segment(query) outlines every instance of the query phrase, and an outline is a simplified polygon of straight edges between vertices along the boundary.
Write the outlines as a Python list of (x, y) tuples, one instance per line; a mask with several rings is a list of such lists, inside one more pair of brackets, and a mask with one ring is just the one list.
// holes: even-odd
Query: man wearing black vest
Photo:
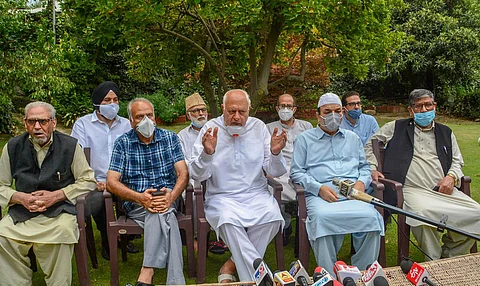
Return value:
[[(42, 102), (34, 102), (26, 105), (24, 122), (27, 132), (9, 140), (3, 149), (0, 159), (0, 207), (4, 208), (8, 207), (8, 213), (0, 222), (0, 285), (32, 285), (32, 272), (27, 254), (32, 247), (43, 271), (46, 275), (45, 280), (47, 285), (71, 285), (72, 275), (71, 259), (73, 254), (74, 244), (78, 241), (79, 233), (77, 225), (75, 203), (78, 196), (91, 191), (95, 188), (94, 172), (88, 165), (84, 154), (76, 139), (56, 131), (55, 110), (52, 105)], [(15, 190), (11, 187), (15, 184)]]
[[(436, 108), (433, 92), (423, 89), (416, 89), (410, 93), (408, 110), (412, 118), (398, 120), (387, 123), (371, 137), (385, 143), (386, 147), (383, 174), (376, 170), (377, 162), (372, 150), (371, 141), (367, 143), (366, 148), (367, 159), (372, 169), (372, 176), (375, 181), (382, 177), (395, 180), (403, 184), (404, 203), (403, 209), (437, 221), (444, 215), (448, 215), (448, 225), (476, 234), (480, 234), (480, 205), (472, 199), (457, 189), (460, 185), (460, 179), (463, 175), (462, 168), (464, 163), (455, 136), (450, 128), (434, 121)], [(474, 241), (456, 233), (448, 231), (442, 238), (443, 245), (439, 245), (441, 233), (433, 227), (422, 222), (407, 217), (407, 222), (420, 246), (427, 255), (425, 260), (456, 256), (463, 254), (467, 254)], [(392, 192), (387, 192), (384, 199), (390, 203), (396, 204), (396, 194)]]

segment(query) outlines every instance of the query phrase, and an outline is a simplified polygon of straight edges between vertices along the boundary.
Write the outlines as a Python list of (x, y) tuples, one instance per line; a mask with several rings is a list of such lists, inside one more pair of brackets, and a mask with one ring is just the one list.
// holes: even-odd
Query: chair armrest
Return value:
[(196, 209), (197, 215), (197, 220), (200, 220), (200, 218), (204, 219), (205, 218), (204, 205), (204, 189), (206, 184), (205, 180), (201, 183), (195, 181), (193, 189), (195, 198)]
[(307, 215), (305, 192), (304, 187), (299, 184), (294, 183), (290, 180), (289, 179), (289, 183), (296, 192), (298, 208), (298, 212), (299, 220), (300, 222), (302, 219), (306, 219)]
[[(376, 198), (377, 198), (382, 201), (384, 200), (384, 195), (385, 185), (382, 183), (376, 181), (372, 181), (372, 184)], [(384, 217), (384, 209), (380, 207), (376, 206), (375, 207), (382, 217)]]
[(186, 191), (185, 206), (185, 215), (193, 215), (193, 195), (194, 191), (193, 186), (189, 183), (185, 191)]
[(402, 208), (404, 199), (403, 196), (403, 185), (399, 182), (389, 179), (383, 178), (379, 178), (379, 182), (383, 183), (384, 185), (389, 187), (395, 191), (397, 195), (397, 206), (400, 208)]
[(85, 227), (85, 212), (86, 196), (89, 194), (87, 193), (81, 195), (76, 198), (76, 206), (75, 204), (77, 215), (76, 213), (78, 227), (82, 229), (86, 228)]
[(267, 177), (268, 183), (268, 185), (272, 187), (274, 192), (274, 196), (278, 204), (280, 208), (281, 206), (281, 194), (283, 190), (283, 187), (281, 183), (270, 177)]
[(110, 222), (116, 221), (115, 220), (113, 205), (113, 196), (109, 191), (105, 190), (103, 193), (103, 197), (105, 202), (106, 215), (107, 227), (109, 223)]
[(461, 179), (461, 184), (459, 189), (468, 196), (470, 197), (471, 196), (470, 189), (471, 178), (468, 176), (463, 176)]

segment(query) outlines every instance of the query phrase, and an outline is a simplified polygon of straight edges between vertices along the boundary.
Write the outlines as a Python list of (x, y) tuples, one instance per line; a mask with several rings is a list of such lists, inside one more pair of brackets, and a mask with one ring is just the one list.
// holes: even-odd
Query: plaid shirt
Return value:
[[(184, 157), (178, 136), (173, 132), (158, 128), (155, 128), (153, 141), (147, 144), (140, 141), (134, 129), (117, 138), (114, 144), (113, 152), (110, 161), (109, 170), (115, 171), (121, 173), (121, 182), (131, 189), (141, 193), (150, 188), (165, 187), (173, 189), (177, 179), (174, 164), (184, 159)], [(132, 202), (125, 202), (124, 207), (127, 212), (133, 207)]]

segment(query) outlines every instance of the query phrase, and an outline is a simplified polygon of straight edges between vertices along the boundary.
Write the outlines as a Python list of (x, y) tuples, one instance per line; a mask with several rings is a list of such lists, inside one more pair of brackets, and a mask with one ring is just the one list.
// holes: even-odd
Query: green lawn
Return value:
[[(480, 135), (480, 123), (476, 123), (439, 116), (439, 121), (446, 124), (452, 128), (457, 137), (463, 156), (465, 162), (464, 173), (472, 178), (472, 196), (476, 201), (480, 201), (480, 147), (476, 140)], [(135, 282), (142, 262), (143, 256), (141, 252), (137, 254), (129, 254), (127, 262), (119, 262), (120, 281), (120, 285)], [(93, 285), (109, 285), (109, 280), (110, 274), (108, 261), (106, 261), (98, 254), (99, 268), (90, 270), (91, 281)], [(387, 259), (387, 263), (390, 267), (396, 265), (397, 241), (396, 225), (393, 222), (388, 228), (386, 233)], [(225, 260), (228, 259), (230, 254), (220, 255), (209, 254), (207, 261), (207, 283), (216, 282), (218, 270)], [(348, 262), (350, 259), (350, 236), (346, 236), (343, 247), (339, 254), (339, 259)], [(276, 269), (275, 250), (273, 242), (267, 250), (265, 260), (272, 269)], [(285, 262), (287, 266), (291, 261), (295, 260), (293, 252), (293, 242), (285, 247)], [(155, 281), (158, 284), (164, 284), (166, 277), (166, 270), (160, 270), (156, 272)], [(415, 261), (423, 261), (423, 255), (411, 245), (410, 250), (410, 254)], [(380, 125), (392, 120), (406, 116), (407, 115), (403, 114), (399, 117), (391, 116), (376, 116)], [(41, 272), (34, 274), (34, 285), (44, 285)], [(164, 126), (164, 128), (177, 132), (187, 125)], [(310, 266), (309, 273), (312, 273), (315, 266), (314, 256), (311, 250), (310, 257)], [(8, 136), (0, 135), (0, 148), (8, 141)], [(100, 249), (100, 241), (98, 233), (95, 230), (97, 247), (98, 252)], [(142, 239), (139, 239), (134, 242), (141, 250), (143, 248)], [(76, 269), (74, 267), (74, 281), (73, 285), (78, 285), (76, 273)], [(186, 274), (186, 252), (184, 247), (184, 269)], [(196, 280), (186, 277), (188, 284), (194, 284)], [(316, 120), (311, 120), (312, 123), (316, 124)], [(212, 239), (215, 234), (211, 234)], [(68, 128), (65, 132), (69, 133)]]

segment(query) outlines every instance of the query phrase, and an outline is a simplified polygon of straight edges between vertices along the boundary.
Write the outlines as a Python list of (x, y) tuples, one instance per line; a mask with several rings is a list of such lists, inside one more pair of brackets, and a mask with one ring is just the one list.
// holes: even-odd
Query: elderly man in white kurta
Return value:
[(207, 180), (207, 189), (205, 197), (205, 212), (207, 220), (217, 233), (229, 247), (241, 281), (251, 281), (254, 273), (253, 263), (256, 258), (262, 258), (270, 241), (284, 224), (279, 207), (273, 196), (268, 190), (265, 172), (274, 176), (280, 176), (286, 172), (286, 164), (281, 151), (284, 147), (286, 142), (286, 131), (276, 132), (271, 137), (264, 123), (257, 119), (249, 116), (250, 100), (248, 94), (242, 90), (230, 90), (225, 94), (222, 106), (223, 115), (210, 121), (202, 128), (194, 146), (192, 159), (189, 165), (189, 172), (194, 179), (200, 181)]
[[(450, 128), (434, 121), (436, 105), (433, 93), (424, 89), (418, 89), (411, 92), (409, 100), (409, 113), (414, 118), (397, 120), (386, 124), (371, 137), (386, 144), (383, 174), (376, 171), (377, 163), (370, 142), (366, 145), (367, 159), (372, 169), (373, 180), (377, 180), (379, 176), (389, 178), (403, 183), (404, 204), (403, 209), (440, 222), (442, 215), (448, 215), (448, 225), (476, 234), (480, 234), (480, 205), (472, 199), (457, 189), (460, 185), (460, 179), (463, 175), (462, 171), (463, 161), (455, 136)], [(427, 254), (426, 259), (439, 259), (443, 257), (451, 257), (467, 253), (473, 244), (473, 240), (453, 232), (448, 231), (442, 238), (443, 246), (439, 243), (441, 233), (431, 226), (419, 221), (407, 217), (406, 223), (412, 227), (412, 232), (423, 250)]]

